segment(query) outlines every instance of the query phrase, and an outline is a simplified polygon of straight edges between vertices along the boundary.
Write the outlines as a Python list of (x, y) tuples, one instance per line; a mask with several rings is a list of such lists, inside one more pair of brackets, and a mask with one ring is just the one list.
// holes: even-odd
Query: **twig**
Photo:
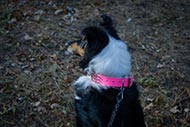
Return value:
[(177, 101), (185, 92), (186, 91), (188, 90), (186, 89), (184, 89), (175, 99), (172, 105), (174, 106), (177, 102)]
[(190, 97), (186, 97), (180, 100), (178, 100), (180, 101), (175, 103), (178, 104), (182, 102), (183, 101), (190, 99)]
[(58, 84), (55, 78), (53, 76), (53, 79), (60, 92), (61, 92), (61, 89)]

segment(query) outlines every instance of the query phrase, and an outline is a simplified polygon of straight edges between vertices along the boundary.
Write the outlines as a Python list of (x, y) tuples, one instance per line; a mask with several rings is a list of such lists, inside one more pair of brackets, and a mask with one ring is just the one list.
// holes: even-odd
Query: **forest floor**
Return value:
[(67, 54), (65, 43), (69, 41), (77, 39), (81, 30), (85, 27), (91, 25), (97, 25), (100, 20), (98, 13), (101, 12), (107, 14), (113, 18), (115, 26), (121, 39), (127, 42), (128, 47), (132, 57), (132, 72), (140, 88), (140, 97), (145, 116), (145, 120), (148, 127), (190, 127), (190, 24), (190, 2), (187, 0), (165, 0), (156, 1), (152, 0), (148, 1), (142, 0), (112, 0), (109, 2), (105, 0), (92, 1), (88, 0), (73, 1), (55, 0), (32, 1), (28, 0), (13, 0), (1, 0), (0, 3), (0, 96), (0, 127), (75, 127), (75, 115), (73, 103), (73, 95), (74, 91), (72, 83), (81, 75), (83, 74), (82, 70), (78, 67), (78, 63), (81, 57), (74, 54)]

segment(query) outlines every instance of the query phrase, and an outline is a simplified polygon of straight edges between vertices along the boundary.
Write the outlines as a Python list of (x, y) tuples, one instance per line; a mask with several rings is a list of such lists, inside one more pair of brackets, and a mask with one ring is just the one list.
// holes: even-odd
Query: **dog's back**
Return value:
[[(100, 92), (93, 88), (89, 88), (87, 89), (78, 89), (77, 91), (77, 95), (80, 96), (81, 100), (76, 100), (76, 104), (77, 122), (77, 127), (107, 127), (113, 110), (116, 103), (116, 98), (119, 91), (119, 90), (114, 89), (104, 90), (100, 93)], [(113, 127), (145, 127), (143, 114), (138, 97), (138, 92), (135, 84), (131, 88), (127, 88), (124, 92), (124, 96), (123, 100), (120, 105), (119, 109), (117, 113), (113, 123)]]

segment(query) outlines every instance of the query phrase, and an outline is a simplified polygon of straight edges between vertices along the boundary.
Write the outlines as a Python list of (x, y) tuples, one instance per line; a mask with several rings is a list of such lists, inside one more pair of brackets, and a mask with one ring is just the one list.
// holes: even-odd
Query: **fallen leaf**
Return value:
[(185, 108), (184, 110), (187, 114), (190, 110), (189, 108)]
[(172, 108), (171, 107), (170, 112), (171, 112), (175, 114), (176, 113), (180, 112), (177, 108), (179, 107), (176, 106)]
[(151, 98), (147, 98), (146, 100), (150, 102), (151, 102), (155, 99)]
[(60, 105), (56, 103), (52, 103), (54, 104), (51, 104), (50, 108), (51, 106), (51, 110), (52, 109), (60, 107)]
[(63, 9), (59, 9), (55, 11), (54, 14), (57, 15), (61, 14), (63, 11)]
[(57, 59), (57, 54), (53, 54), (49, 56), (52, 58)]
[(166, 65), (164, 64), (162, 64), (158, 63), (157, 68), (160, 69), (158, 68), (162, 68)]
[(33, 37), (32, 37), (27, 34), (25, 34), (24, 39), (24, 40), (28, 41), (29, 40), (33, 40)]
[(37, 102), (36, 103), (35, 101), (34, 106), (38, 107), (39, 106), (41, 102), (39, 101)]

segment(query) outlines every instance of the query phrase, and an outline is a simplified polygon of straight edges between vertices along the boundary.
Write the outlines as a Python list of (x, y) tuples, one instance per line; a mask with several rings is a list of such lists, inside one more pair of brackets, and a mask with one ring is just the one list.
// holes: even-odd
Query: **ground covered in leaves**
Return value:
[(80, 29), (92, 24), (97, 25), (100, 20), (98, 13), (105, 13), (111, 16), (114, 20), (115, 26), (122, 40), (126, 41), (132, 56), (132, 72), (136, 80), (139, 84), (141, 94), (140, 98), (144, 109), (146, 123), (148, 127), (186, 127), (190, 126), (190, 43), (190, 2), (187, 0), (163, 0), (157, 1), (151, 0), (147, 1), (143, 0), (113, 0), (109, 1), (103, 0), (79, 0), (81, 1), (47, 0), (40, 1), (34, 0), (1, 0), (0, 3), (0, 96), (0, 126), (3, 127), (58, 127), (75, 126), (75, 115), (73, 103), (73, 96), (74, 90), (72, 84), (83, 72), (79, 69), (78, 64), (80, 56), (68, 54), (65, 52), (67, 48), (64, 43), (79, 38)]

